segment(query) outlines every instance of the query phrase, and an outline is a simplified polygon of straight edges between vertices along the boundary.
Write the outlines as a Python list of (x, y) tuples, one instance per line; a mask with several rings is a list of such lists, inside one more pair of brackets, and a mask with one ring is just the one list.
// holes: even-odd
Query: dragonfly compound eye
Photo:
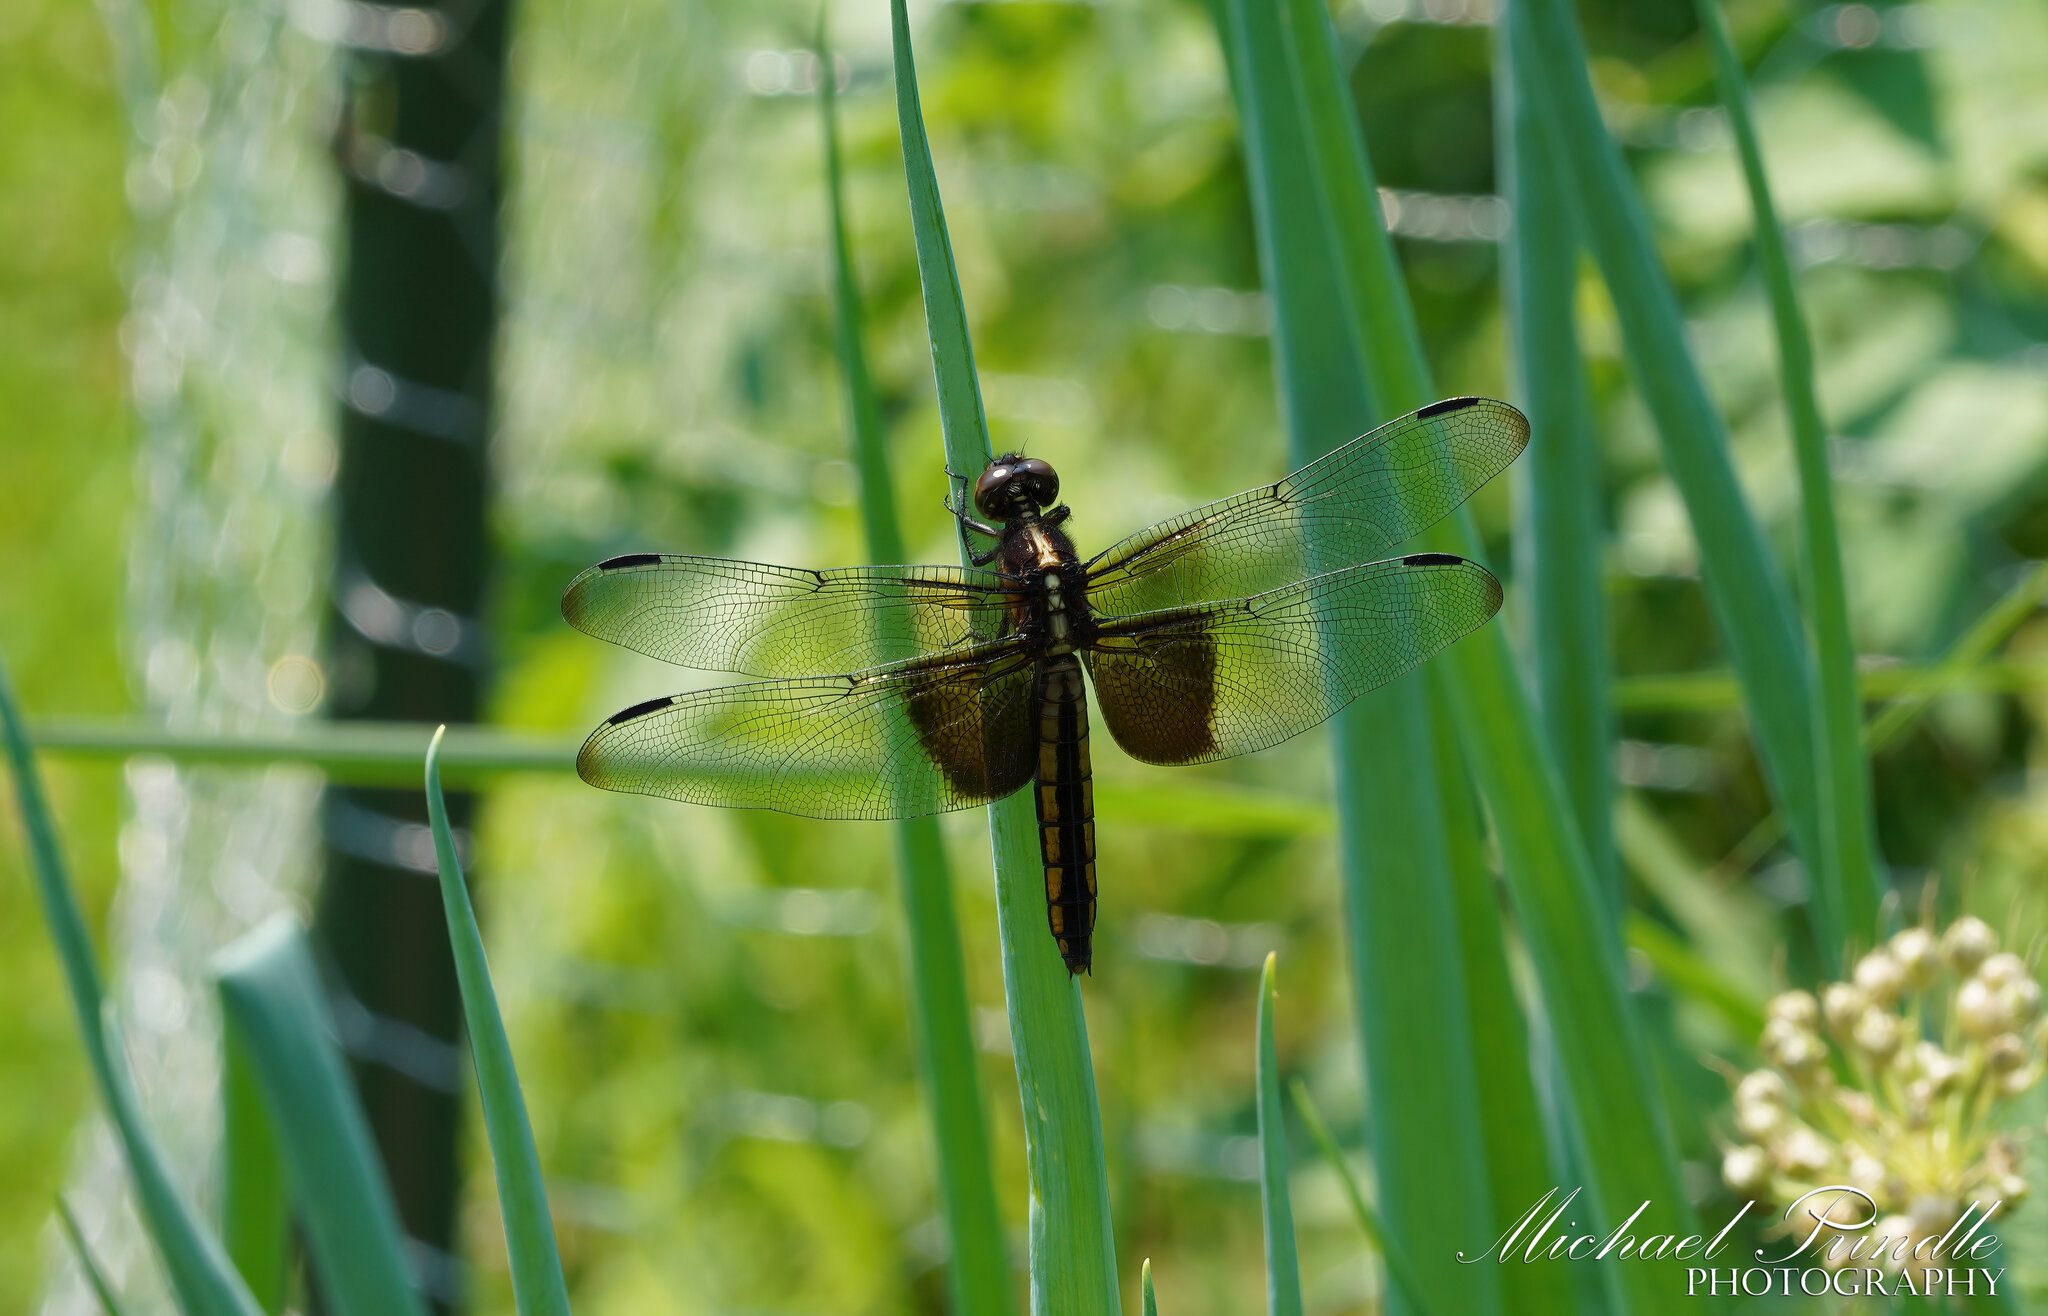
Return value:
[(997, 520), (1005, 519), (1010, 513), (1008, 489), (1016, 469), (1012, 460), (998, 459), (989, 466), (977, 480), (974, 491), (974, 506), (985, 516)]
[(1021, 482), (1025, 495), (1036, 505), (1043, 507), (1053, 504), (1058, 498), (1059, 478), (1048, 462), (1034, 458), (1027, 458), (1017, 463), (1014, 469), (1014, 478)]

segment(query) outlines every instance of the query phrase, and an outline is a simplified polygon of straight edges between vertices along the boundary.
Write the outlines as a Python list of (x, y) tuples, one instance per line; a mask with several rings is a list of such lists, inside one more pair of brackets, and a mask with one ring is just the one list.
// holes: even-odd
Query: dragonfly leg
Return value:
[(950, 493), (944, 500), (945, 509), (957, 520), (962, 545), (974, 566), (985, 566), (994, 560), (999, 551), (999, 545), (984, 552), (977, 552), (972, 541), (968, 536), (969, 530), (999, 541), (1002, 533), (1000, 529), (976, 519), (967, 513), (963, 504), (957, 502)]

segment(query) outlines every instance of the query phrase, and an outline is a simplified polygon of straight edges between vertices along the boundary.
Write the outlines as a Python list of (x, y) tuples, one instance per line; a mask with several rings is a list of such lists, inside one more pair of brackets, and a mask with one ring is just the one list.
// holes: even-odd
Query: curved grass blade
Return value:
[[(1646, 1196), (1667, 1205), (1682, 1224), (1690, 1219), (1663, 1105), (1637, 1039), (1640, 1027), (1627, 998), (1620, 943), (1600, 881), (1574, 823), (1552, 755), (1500, 626), (1488, 626), (1450, 648), (1431, 668), (1438, 689), (1446, 693), (1472, 773), (1487, 804), (1564, 1082), (1560, 1097), (1573, 1138), (1584, 1154), (1587, 1192), (1597, 1217), (1615, 1225)], [(1383, 405), (1393, 409), (1414, 406), (1435, 396), (1411, 307), (1378, 206), (1369, 158), (1342, 87), (1329, 19), (1320, 7), (1294, 0), (1287, 6), (1296, 82), (1311, 111), (1305, 116), (1315, 143), (1317, 196), (1327, 211), (1328, 242), (1355, 319), (1384, 318), (1391, 330), (1361, 335), (1361, 363)], [(1651, 1312), (1663, 1301), (1662, 1278), (1645, 1268), (1608, 1268), (1619, 1307)], [(1468, 511), (1462, 511), (1432, 534), (1435, 545), (1471, 556), (1477, 544)], [(1509, 1001), (1478, 999), (1485, 1010), (1513, 1009)], [(1466, 990), (1483, 990), (1468, 963)], [(1352, 177), (1350, 185), (1331, 187), (1334, 176)], [(1501, 1073), (1502, 1082), (1521, 1083), (1520, 1075)]]
[(1566, 198), (1553, 184), (1557, 172), (1535, 107), (1513, 75), (1505, 21), (1498, 21), (1493, 48), (1498, 175), (1514, 221), (1500, 253), (1517, 395), (1540, 442), (1532, 443), (1512, 471), (1517, 495), (1515, 534), (1517, 579), (1528, 587), (1526, 646), (1538, 707), (1590, 858), (1618, 906), (1622, 882), (1614, 842), (1612, 752), (1615, 738), (1604, 596), (1599, 459), (1573, 307), (1580, 252)]
[[(1005, 1316), (1015, 1309), (1008, 1257), (996, 1192), (950, 872), (936, 818), (918, 817), (896, 822), (898, 867), (909, 951), (913, 1028), (932, 1121), (940, 1195), (949, 1241), (948, 1276), (953, 1311)], [(849, 437), (860, 486), (859, 504), (871, 560), (888, 564), (906, 560), (885, 439), (863, 341), (863, 312), (848, 241), (836, 109), (835, 64), (821, 13), (817, 41), (821, 72), (820, 101), (827, 177), (836, 347), (847, 399)]]
[[(1770, 303), (1780, 362), (1781, 384), (1799, 473), (1802, 558), (1818, 688), (1811, 715), (1817, 762), (1821, 837), (1832, 883), (1846, 892), (1885, 889), (1872, 820), (1871, 784), (1862, 741), (1861, 703), (1827, 452), (1827, 439), (1816, 390), (1812, 346), (1771, 192), (1743, 74), (1717, 0), (1696, 0), (1721, 99), (1729, 115), (1755, 217), (1756, 249)], [(1875, 936), (1877, 929), (1851, 919), (1846, 927), (1852, 937)]]
[(567, 1316), (570, 1308), (535, 1145), (508, 1038), (491, 983), (488, 964), (476, 918), (454, 848), (439, 776), (439, 750), (445, 728), (438, 728), (428, 748), (425, 763), (425, 787), (442, 895), (486, 1131), (494, 1166), (517, 1310), (521, 1316)]
[(216, 982), (226, 1024), (242, 1041), (277, 1139), (323, 1305), (338, 1316), (426, 1316), (426, 1306), (412, 1287), (404, 1236), (368, 1123), (336, 1045), (322, 985), (301, 927), (282, 916), (249, 933), (222, 953), (216, 965)]
[[(1468, 1034), (1445, 821), (1436, 787), (1428, 678), (1419, 676), (1359, 700), (1333, 722), (1343, 883), (1355, 1013), (1375, 1121), (1375, 1167), (1388, 1209), (1416, 1239), (1471, 1236), (1489, 1229), (1474, 1050)], [(1315, 200), (1329, 165), (1317, 155), (1286, 48), (1284, 12), (1266, 0), (1221, 0), (1221, 23), (1239, 100), (1263, 280), (1274, 307), (1274, 364), (1295, 465), (1304, 464), (1346, 437), (1367, 430), (1392, 403), (1381, 391), (1364, 387), (1361, 339), (1377, 330), (1351, 316), (1332, 275), (1328, 236)], [(1446, 1304), (1475, 1316), (1499, 1309), (1496, 1268), (1459, 1266), (1440, 1248), (1427, 1279)], [(1418, 1012), (1420, 998), (1444, 1008)]]
[(1854, 881), (1829, 855), (1822, 824), (1810, 711), (1814, 682), (1812, 662), (1783, 574), (1771, 556), (1734, 474), (1723, 424), (1690, 355), (1677, 299), (1658, 259), (1639, 199), (1600, 116), (1577, 23), (1566, 0), (1526, 0), (1526, 21), (1511, 20), (1517, 72), (1540, 106), (1563, 173), (1579, 196), (1584, 232), (1611, 294), (1636, 384), (1655, 420), (1667, 466), (1684, 501), (1700, 548), (1709, 602), (1747, 697), (1750, 725), (1764, 770), (1811, 876), (1817, 946), (1825, 964), (1838, 971), (1847, 937), (1869, 938), (1878, 932), (1880, 890), (1868, 873)]
[(124, 1151), (142, 1217), (163, 1262), (178, 1306), (185, 1316), (258, 1316), (258, 1307), (230, 1263), (220, 1241), (207, 1230), (172, 1178), (165, 1157), (147, 1126), (118, 1043), (118, 1033), (106, 1015), (105, 996), (87, 929), (67, 873), (5, 668), (0, 668), (0, 735), (13, 776), (40, 904), (59, 957), (80, 1037), (103, 1104)]
[[(1102, 1129), (1080, 991), (1045, 930), (1043, 883), (1031, 800), (1022, 792), (989, 807), (1004, 982), (1023, 1117), (1031, 1193), (1029, 1220), (1031, 1309), (1035, 1316), (1090, 1316), (1118, 1311), (1119, 1301)], [(979, 472), (992, 456), (962, 298), (922, 115), (904, 0), (891, 0), (897, 104), (911, 214), (947, 462), (952, 471)]]
[(1157, 1316), (1157, 1305), (1152, 1280), (1150, 1259), (1146, 1258), (1143, 1262), (1141, 1273), (1142, 1307), (1143, 1316)]
[(1381, 1254), (1392, 1283), (1417, 1316), (1428, 1316), (1428, 1309), (1413, 1268), (1402, 1255), (1394, 1251), (1380, 1215), (1368, 1203), (1340, 1148), (1303, 1082), (1297, 1078), (1290, 1083), (1289, 1091), (1297, 1110), (1328, 1164), (1336, 1174), (1356, 1221), (1371, 1247)]
[(124, 1316), (122, 1305), (109, 1284), (78, 1223), (68, 1201), (60, 1196), (57, 1204), (59, 1216), (68, 1239), (99, 1305), (105, 1316)]
[(1290, 1161), (1285, 1137), (1273, 1020), (1276, 954), (1268, 953), (1261, 975), (1255, 1037), (1256, 1059), (1256, 1103), (1260, 1150), (1260, 1177), (1266, 1252), (1268, 1316), (1302, 1316), (1303, 1304), (1296, 1241), (1289, 1192)]
[(223, 1105), (221, 1230), (227, 1253), (263, 1311), (274, 1315), (283, 1309), (289, 1275), (291, 1243), (290, 1212), (279, 1147), (262, 1105), (262, 1095), (243, 1042), (234, 1030), (226, 1030), (222, 1036)]

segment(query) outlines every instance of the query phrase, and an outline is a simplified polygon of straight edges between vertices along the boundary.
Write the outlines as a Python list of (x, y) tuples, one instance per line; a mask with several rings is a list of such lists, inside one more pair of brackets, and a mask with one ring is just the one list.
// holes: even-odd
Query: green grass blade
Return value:
[[(1470, 635), (1432, 664), (1432, 676), (1449, 698), (1469, 766), (1490, 809), (1507, 879), (1553, 1037), (1571, 1131), (1585, 1153), (1588, 1196), (1597, 1218), (1616, 1223), (1646, 1196), (1655, 1199), (1684, 1224), (1690, 1216), (1658, 1090), (1637, 1038), (1641, 1028), (1628, 1002), (1620, 944), (1599, 877), (1587, 856), (1548, 746), (1499, 624)], [(1354, 316), (1387, 320), (1396, 330), (1361, 335), (1363, 366), (1380, 401), (1394, 411), (1435, 396), (1406, 290), (1376, 203), (1370, 165), (1352, 115), (1328, 112), (1344, 103), (1328, 15), (1297, 0), (1288, 9), (1303, 100), (1324, 110), (1307, 115), (1317, 141), (1319, 196), (1329, 211), (1330, 249)], [(1645, 1268), (1609, 1268), (1619, 1306), (1656, 1310), (1665, 1292), (1662, 1277)], [(1477, 539), (1463, 511), (1432, 536), (1446, 550), (1473, 553)], [(1332, 188), (1321, 176), (1337, 168), (1356, 172), (1355, 185)], [(1391, 1199), (1385, 1199), (1391, 1222), (1401, 1225)]]
[(1256, 1103), (1260, 1153), (1260, 1176), (1266, 1256), (1268, 1316), (1302, 1316), (1303, 1302), (1289, 1187), (1291, 1165), (1285, 1136), (1273, 1019), (1276, 955), (1269, 952), (1262, 971), (1256, 1020)]
[(60, 1197), (58, 1204), (59, 1216), (68, 1239), (99, 1305), (105, 1316), (124, 1316), (124, 1310), (87, 1242), (68, 1201)]
[(1612, 752), (1615, 735), (1610, 693), (1602, 550), (1599, 456), (1578, 344), (1574, 299), (1579, 249), (1566, 198), (1553, 184), (1556, 170), (1535, 107), (1512, 76), (1506, 22), (1494, 23), (1497, 174), (1514, 220), (1500, 256), (1517, 396), (1537, 437), (1516, 465), (1516, 578), (1527, 590), (1527, 651), (1539, 708), (1589, 857), (1618, 902), (1622, 885), (1613, 834)]
[[(1428, 1308), (1414, 1270), (1405, 1257), (1392, 1250), (1386, 1227), (1378, 1212), (1368, 1203), (1340, 1148), (1304, 1083), (1297, 1079), (1290, 1083), (1290, 1092), (1299, 1115), (1328, 1164), (1335, 1173), (1356, 1221), (1371, 1247), (1381, 1255), (1386, 1265), (1390, 1281), (1417, 1316), (1428, 1316)], [(1561, 1308), (1527, 1308), (1526, 1310), (1565, 1310)]]
[(438, 728), (425, 756), (425, 788), (444, 907), (503, 1221), (516, 1307), (521, 1316), (568, 1316), (570, 1309), (536, 1148), (508, 1037), (495, 996), (479, 928), (455, 850), (440, 782), (438, 757), (443, 730)]
[(290, 1214), (279, 1147), (262, 1105), (262, 1094), (241, 1038), (231, 1029), (223, 1035), (223, 1106), (221, 1230), (227, 1253), (263, 1311), (274, 1315), (283, 1310), (289, 1273), (290, 1247)]
[(296, 1213), (308, 1246), (314, 1279), (327, 1308), (338, 1316), (425, 1316), (426, 1306), (411, 1286), (404, 1237), (370, 1130), (336, 1045), (321, 983), (302, 928), (282, 916), (251, 932), (224, 951), (217, 962), (217, 986), (227, 1027), (238, 1034), (262, 1094), (264, 1109), (277, 1136)]
[(1564, 177), (1579, 195), (1586, 236), (1610, 291), (1637, 387), (1656, 422), (1667, 467), (1686, 504), (1700, 550), (1707, 596), (1745, 692), (1761, 763), (1811, 877), (1815, 934), (1824, 963), (1839, 968), (1846, 937), (1869, 938), (1878, 929), (1880, 891), (1873, 880), (1845, 881), (1841, 866), (1829, 860), (1821, 819), (1810, 708), (1814, 681), (1811, 658), (1783, 574), (1772, 559), (1733, 471), (1725, 429), (1690, 354), (1677, 298), (1658, 260), (1645, 216), (1617, 149), (1605, 130), (1590, 81), (1584, 47), (1567, 0), (1527, 0), (1522, 21), (1509, 14), (1516, 73), (1540, 106)]
[[(910, 961), (912, 1023), (932, 1121), (940, 1197), (949, 1240), (948, 1275), (953, 1311), (1007, 1316), (1015, 1302), (995, 1184), (952, 885), (937, 819), (922, 816), (896, 822), (898, 867)], [(863, 311), (847, 236), (833, 57), (821, 15), (818, 38), (837, 353), (846, 392), (849, 435), (860, 486), (859, 504), (871, 558), (884, 564), (906, 560), (886, 444), (864, 345)]]
[[(1817, 761), (1821, 836), (1827, 863), (1833, 866), (1832, 884), (1846, 892), (1882, 892), (1885, 885), (1873, 827), (1870, 776), (1862, 745), (1862, 716), (1843, 565), (1832, 495), (1826, 436), (1816, 389), (1811, 341), (1768, 181), (1741, 65), (1731, 44), (1717, 0), (1697, 0), (1721, 98), (1731, 122), (1755, 216), (1756, 248), (1769, 297), (1780, 360), (1781, 382), (1799, 472), (1802, 558), (1818, 688), (1812, 712)], [(1875, 937), (1877, 928), (1851, 919), (1847, 929), (1853, 938)]]
[[(1460, 958), (1441, 803), (1436, 789), (1427, 677), (1417, 676), (1352, 704), (1333, 724), (1343, 883), (1356, 1015), (1374, 1119), (1375, 1166), (1389, 1214), (1414, 1240), (1469, 1236), (1490, 1226), (1478, 1122), (1475, 1052), (1465, 1026)], [(1287, 53), (1283, 11), (1260, 0), (1223, 0), (1223, 29), (1238, 93), (1263, 280), (1274, 307), (1274, 363), (1295, 466), (1305, 464), (1380, 418), (1359, 369), (1361, 350), (1340, 292), (1332, 286), (1327, 233), (1313, 199), (1328, 162), (1316, 157)], [(1447, 1307), (1475, 1314), (1499, 1309), (1499, 1281), (1495, 1268), (1459, 1266), (1444, 1249), (1430, 1249), (1427, 1282)], [(1444, 1009), (1415, 1010), (1420, 998), (1444, 1004)]]
[[(1102, 1129), (1079, 986), (1068, 974), (1045, 927), (1044, 892), (1032, 802), (1024, 792), (990, 806), (991, 838), (1005, 988), (1023, 1116), (1031, 1193), (1029, 1224), (1032, 1311), (1035, 1316), (1091, 1316), (1118, 1311), (1119, 1303)], [(904, 1), (891, 0), (897, 103), (918, 268), (921, 280), (947, 464), (955, 471), (979, 472), (990, 459), (989, 441), (961, 295), (920, 106)]]
[(1143, 1262), (1141, 1273), (1142, 1309), (1143, 1316), (1157, 1316), (1157, 1306), (1152, 1279), (1150, 1258), (1146, 1258)]
[(257, 1316), (257, 1306), (231, 1264), (219, 1240), (207, 1230), (171, 1176), (166, 1159), (146, 1124), (113, 1026), (107, 1017), (105, 996), (87, 929), (67, 872), (31, 754), (27, 734), (4, 669), (0, 667), (0, 732), (13, 776), (37, 891), (51, 939), (57, 948), (75, 1020), (100, 1096), (127, 1160), (142, 1218), (161, 1257), (179, 1308), (187, 1316)]

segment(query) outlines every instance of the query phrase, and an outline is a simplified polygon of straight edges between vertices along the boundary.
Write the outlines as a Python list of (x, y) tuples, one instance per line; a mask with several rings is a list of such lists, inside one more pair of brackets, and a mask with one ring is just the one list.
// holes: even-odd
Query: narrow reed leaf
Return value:
[(283, 1309), (288, 1282), (290, 1253), (290, 1211), (280, 1150), (262, 1103), (262, 1095), (242, 1039), (230, 1029), (222, 1037), (222, 1084), (223, 1110), (221, 1232), (229, 1257), (263, 1311), (273, 1316)]
[(1516, 492), (1516, 581), (1526, 587), (1526, 648), (1539, 710), (1586, 849), (1610, 896), (1619, 903), (1621, 880), (1613, 833), (1612, 753), (1615, 738), (1605, 606), (1600, 465), (1574, 310), (1580, 249), (1536, 106), (1513, 76), (1506, 20), (1493, 24), (1497, 173), (1514, 222), (1500, 253), (1515, 390), (1537, 440), (1512, 469)]
[(185, 1316), (257, 1316), (258, 1309), (218, 1239), (206, 1229), (172, 1177), (162, 1151), (146, 1125), (106, 1002), (90, 938), (66, 869), (21, 718), (4, 668), (0, 668), (0, 729), (27, 840), (32, 873), (48, 931), (57, 948), (75, 1020), (100, 1096), (126, 1158), (142, 1218), (163, 1263), (179, 1308)]
[(1877, 927), (1857, 920), (1856, 892), (1881, 895), (1886, 886), (1873, 828), (1870, 776), (1862, 742), (1861, 706), (1842, 557), (1833, 502), (1826, 433), (1817, 395), (1811, 340), (1769, 185), (1743, 73), (1716, 0), (1696, 0), (1720, 95), (1730, 119), (1755, 217), (1756, 249), (1770, 303), (1780, 361), (1781, 383), (1798, 469), (1801, 501), (1800, 539), (1818, 690), (1811, 715), (1816, 753), (1823, 862), (1833, 870), (1826, 883), (1846, 893), (1849, 936), (1856, 941), (1877, 936)]
[[(1029, 1254), (1033, 1316), (1095, 1316), (1120, 1309), (1102, 1130), (1080, 990), (1046, 931), (1043, 882), (1032, 801), (1021, 792), (989, 807), (992, 849), (1005, 989), (1023, 1115), (1030, 1186)], [(992, 457), (958, 279), (921, 112), (904, 0), (891, 0), (897, 103), (917, 262), (921, 279), (947, 466), (972, 478)]]
[(1744, 690), (1759, 758), (1810, 875), (1816, 943), (1825, 964), (1838, 970), (1846, 937), (1868, 938), (1877, 931), (1879, 890), (1873, 880), (1843, 884), (1841, 866), (1829, 862), (1820, 813), (1810, 710), (1814, 683), (1812, 661), (1783, 575), (1770, 553), (1733, 471), (1726, 431), (1690, 354), (1677, 298), (1659, 262), (1644, 212), (1616, 147), (1604, 127), (1588, 74), (1585, 49), (1567, 0), (1526, 0), (1526, 21), (1510, 20), (1516, 73), (1540, 107), (1564, 178), (1580, 197), (1584, 234), (1612, 296), (1632, 374), (1658, 430), (1667, 467), (1687, 507), (1700, 552), (1708, 599)]
[[(1512, 1221), (1566, 1176), (1553, 1167), (1552, 1145), (1560, 1116), (1539, 1102), (1534, 1076), (1536, 1061), (1511, 975), (1508, 947), (1496, 885), (1488, 862), (1480, 801), (1460, 755), (1455, 722), (1444, 709), (1432, 721), (1438, 744), (1437, 769), (1445, 816), (1470, 1037), (1486, 1040), (1483, 1073), (1476, 1107), (1488, 1188), (1488, 1223)], [(1508, 1312), (1567, 1311), (1577, 1296), (1572, 1274), (1563, 1266), (1503, 1266), (1500, 1278), (1503, 1307)]]
[(67, 1200), (60, 1196), (57, 1205), (59, 1216), (68, 1239), (104, 1316), (124, 1316), (124, 1309), (105, 1276), (104, 1271), (91, 1249)]
[(238, 1034), (277, 1138), (322, 1305), (337, 1316), (425, 1316), (426, 1306), (412, 1286), (405, 1240), (378, 1152), (351, 1078), (337, 1048), (321, 982), (302, 928), (281, 915), (240, 939), (221, 954), (216, 964), (216, 983), (227, 1028)]
[(1269, 953), (1262, 969), (1256, 1018), (1256, 1104), (1260, 1151), (1260, 1179), (1264, 1226), (1269, 1316), (1302, 1316), (1303, 1302), (1289, 1187), (1291, 1165), (1285, 1136), (1273, 1018), (1277, 954)]
[(1142, 1316), (1157, 1316), (1157, 1304), (1152, 1279), (1150, 1257), (1143, 1260), (1141, 1275), (1142, 1303)]
[[(912, 1024), (932, 1122), (940, 1200), (949, 1242), (948, 1277), (953, 1312), (1007, 1316), (1016, 1306), (997, 1198), (953, 892), (937, 819), (920, 816), (896, 822), (898, 869), (910, 960)], [(835, 64), (822, 12), (817, 33), (822, 128), (827, 179), (836, 349), (846, 396), (849, 437), (860, 486), (859, 505), (871, 559), (884, 564), (906, 560), (886, 442), (864, 346), (863, 310), (848, 239), (837, 118)]]
[[(1428, 677), (1417, 675), (1358, 700), (1333, 722), (1341, 859), (1355, 1010), (1374, 1120), (1375, 1169), (1390, 1216), (1414, 1240), (1474, 1236), (1491, 1226), (1479, 1123), (1476, 1055), (1466, 1027), (1462, 973), (1441, 802), (1436, 786)], [(1301, 99), (1283, 28), (1292, 17), (1266, 0), (1222, 0), (1222, 27), (1238, 97), (1264, 284), (1274, 307), (1274, 367), (1289, 434), (1291, 464), (1301, 466), (1383, 418), (1365, 384), (1360, 341), (1334, 276), (1324, 215), (1313, 203), (1332, 161)], [(1461, 1266), (1442, 1248), (1433, 1248), (1427, 1282), (1447, 1306), (1476, 1315), (1499, 1309), (1498, 1276), (1494, 1267)]]
[[(1588, 857), (1548, 745), (1499, 625), (1490, 625), (1465, 638), (1431, 665), (1432, 678), (1448, 698), (1472, 773), (1487, 803), (1565, 1085), (1559, 1097), (1574, 1141), (1584, 1152), (1588, 1194), (1595, 1218), (1615, 1224), (1647, 1196), (1687, 1224), (1690, 1214), (1658, 1088), (1637, 1039), (1640, 1027), (1627, 999), (1620, 943), (1599, 878)], [(1368, 350), (1360, 362), (1383, 405), (1395, 410), (1435, 396), (1405, 286), (1376, 204), (1337, 211), (1344, 198), (1376, 195), (1371, 167), (1355, 122), (1348, 114), (1310, 114), (1311, 129), (1327, 139), (1317, 157), (1359, 172), (1357, 186), (1317, 189), (1326, 207), (1329, 248), (1354, 316), (1386, 318), (1400, 331), (1359, 336)], [(1286, 8), (1302, 96), (1324, 106), (1343, 103), (1334, 42), (1327, 13), (1296, 0)], [(1608, 1278), (1620, 1309), (1655, 1310), (1662, 1298), (1661, 1278), (1644, 1268), (1611, 1268)], [(1477, 546), (1469, 512), (1463, 510), (1431, 535), (1434, 545), (1471, 555)], [(1404, 1228), (1391, 1197), (1383, 1197), (1392, 1223)], [(1489, 1083), (1524, 1079), (1488, 1069)], [(1431, 1276), (1431, 1301), (1442, 1302)]]
[(1428, 1316), (1428, 1308), (1412, 1265), (1401, 1255), (1392, 1250), (1387, 1230), (1378, 1212), (1367, 1202), (1360, 1185), (1304, 1083), (1296, 1079), (1290, 1082), (1289, 1090), (1297, 1111), (1329, 1166), (1335, 1173), (1361, 1231), (1372, 1248), (1380, 1254), (1386, 1266), (1390, 1281), (1417, 1316)]
[(494, 1166), (516, 1307), (520, 1316), (567, 1316), (570, 1309), (538, 1156), (509, 1041), (491, 981), (485, 949), (449, 827), (439, 773), (439, 751), (445, 728), (438, 728), (425, 758), (425, 788), (444, 908), (488, 1142)]

